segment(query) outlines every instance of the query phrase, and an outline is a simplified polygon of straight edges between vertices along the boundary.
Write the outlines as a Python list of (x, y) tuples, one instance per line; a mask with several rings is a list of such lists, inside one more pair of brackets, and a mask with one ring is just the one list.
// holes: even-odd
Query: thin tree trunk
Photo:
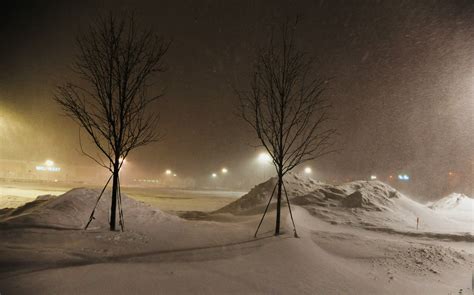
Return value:
[(118, 183), (119, 169), (118, 165), (119, 165), (117, 160), (115, 165), (114, 163), (113, 181), (112, 190), (111, 210), (110, 217), (110, 229), (111, 231), (115, 231), (116, 210), (117, 202)]
[(282, 187), (283, 182), (283, 178), (279, 172), (278, 174), (278, 183), (277, 200), (276, 217), (276, 221), (275, 236), (278, 236), (280, 233), (280, 223), (281, 207)]

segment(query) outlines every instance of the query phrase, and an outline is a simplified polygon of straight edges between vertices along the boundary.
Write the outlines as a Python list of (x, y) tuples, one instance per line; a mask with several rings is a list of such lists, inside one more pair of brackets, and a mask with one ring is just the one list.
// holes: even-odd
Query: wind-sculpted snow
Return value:
[[(58, 197), (46, 196), (40, 196), (34, 201), (14, 209), (4, 210), (0, 216), (0, 222), (5, 226), (46, 227), (76, 229), (84, 228), (97, 201), (100, 192), (99, 190), (83, 188), (76, 188)], [(154, 222), (171, 217), (167, 214), (149, 205), (133, 200), (122, 193), (122, 200), (125, 222), (129, 222), (141, 224)], [(110, 192), (105, 192), (99, 202), (94, 215), (95, 218), (91, 224), (90, 228), (107, 228), (110, 202)]]
[[(331, 185), (316, 181), (310, 178), (290, 174), (284, 177), (285, 187), (287, 190), (289, 199), (294, 203), (300, 205), (308, 205), (312, 204), (327, 207), (361, 208), (368, 210), (380, 211), (387, 210), (394, 205), (393, 199), (399, 198), (400, 194), (394, 189), (388, 185), (378, 181), (360, 181), (352, 182), (341, 185)], [(276, 184), (277, 178), (270, 178), (269, 180), (256, 186), (247, 194), (230, 204), (217, 211), (222, 212), (239, 213), (266, 204)], [(276, 203), (276, 191), (272, 201)]]
[(473, 211), (474, 207), (474, 199), (471, 198), (463, 194), (453, 193), (437, 201), (430, 204), (429, 207), (435, 210), (454, 210)]
[[(277, 178), (274, 177), (256, 186), (248, 193), (239, 199), (216, 211), (218, 213), (233, 213), (235, 214), (252, 212), (256, 208), (266, 205), (277, 182)], [(321, 187), (323, 184), (312, 179), (298, 176), (293, 174), (288, 174), (284, 179), (285, 187), (289, 197), (291, 199), (297, 196), (303, 195)], [(276, 192), (272, 201), (276, 203)]]
[[(421, 204), (402, 194), (389, 185), (379, 181), (356, 181), (338, 185), (325, 184), (320, 182), (290, 174), (284, 179), (288, 194), (292, 204), (301, 206), (310, 212), (313, 216), (333, 224), (340, 224), (361, 227), (378, 231), (383, 230), (398, 232), (413, 232), (419, 234), (428, 232), (442, 234), (455, 235), (454, 239), (472, 240), (472, 210), (464, 210), (470, 206), (472, 200), (464, 196), (452, 196), (444, 199), (434, 205), (437, 208), (453, 208), (447, 213), (436, 211), (425, 205)], [(231, 213), (237, 215), (261, 214), (272, 192), (277, 179), (273, 178), (253, 188), (248, 194), (215, 212), (217, 213)], [(286, 206), (286, 200), (283, 200), (283, 205)], [(270, 208), (274, 209), (274, 203)], [(274, 196), (273, 202), (277, 201)]]

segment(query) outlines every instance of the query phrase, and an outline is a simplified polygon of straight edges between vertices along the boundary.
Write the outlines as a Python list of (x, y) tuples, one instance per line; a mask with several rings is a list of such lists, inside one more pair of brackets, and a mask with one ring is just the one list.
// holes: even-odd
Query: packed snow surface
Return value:
[[(283, 208), (281, 237), (273, 237), (275, 214), (273, 203), (256, 239), (252, 237), (276, 182), (274, 178), (256, 187), (240, 199), (213, 213), (194, 214), (195, 220), (187, 220), (122, 196), (125, 219), (125, 231), (110, 232), (107, 225), (111, 193), (106, 193), (99, 202), (94, 220), (89, 230), (83, 230), (100, 191), (89, 189), (75, 189), (58, 197), (42, 196), (22, 207), (0, 210), (0, 293), (5, 294), (465, 294), (472, 294), (472, 243), (465, 239), (447, 239), (450, 225), (455, 230), (464, 230), (467, 224), (412, 200), (384, 183), (361, 181), (338, 185), (331, 185), (289, 174), (285, 181), (285, 187), (291, 201), (293, 214), (300, 238), (293, 238), (291, 221), (287, 208)], [(415, 229), (416, 217), (421, 220), (420, 229)]]

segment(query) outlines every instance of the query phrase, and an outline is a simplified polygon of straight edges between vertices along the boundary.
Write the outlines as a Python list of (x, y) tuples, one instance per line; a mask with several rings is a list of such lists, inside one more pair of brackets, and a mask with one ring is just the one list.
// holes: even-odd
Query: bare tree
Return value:
[(163, 95), (148, 95), (151, 80), (156, 74), (165, 71), (162, 60), (171, 43), (156, 35), (152, 30), (139, 27), (132, 14), (117, 16), (111, 13), (106, 16), (100, 17), (90, 26), (88, 31), (79, 35), (77, 39), (78, 54), (71, 68), (79, 75), (77, 82), (70, 82), (58, 87), (55, 98), (66, 114), (80, 125), (98, 149), (98, 153), (92, 154), (84, 151), (81, 143), (82, 152), (112, 173), (112, 195), (110, 217), (110, 230), (115, 230), (117, 198), (120, 192), (119, 172), (124, 160), (132, 150), (158, 140), (159, 136), (156, 131), (159, 116), (148, 112), (151, 103)]
[[(283, 177), (301, 163), (318, 158), (332, 151), (334, 137), (336, 130), (328, 127), (327, 123), (329, 119), (328, 112), (331, 105), (322, 95), (328, 81), (319, 77), (315, 72), (315, 62), (304, 53), (296, 47), (295, 33), (296, 25), (286, 23), (279, 28), (281, 34), (276, 38), (272, 34), (266, 47), (260, 51), (257, 55), (249, 91), (236, 91), (240, 101), (240, 115), (255, 131), (258, 138), (272, 158), (275, 167), (278, 180), (255, 234), (255, 237), (267, 211), (277, 187), (276, 224), (275, 235), (280, 235), (280, 222), (282, 190), (285, 191), (288, 206), (291, 214), (290, 204), (283, 181)], [(296, 237), (296, 228), (294, 227)]]

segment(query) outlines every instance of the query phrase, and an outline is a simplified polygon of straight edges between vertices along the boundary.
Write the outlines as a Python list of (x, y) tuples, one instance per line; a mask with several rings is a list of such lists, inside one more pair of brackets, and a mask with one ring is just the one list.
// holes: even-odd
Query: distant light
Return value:
[(410, 177), (406, 174), (399, 174), (398, 177), (399, 181), (400, 180), (406, 181), (410, 179)]
[(178, 176), (176, 175), (178, 174), (173, 174), (174, 177)]
[(371, 175), (370, 178), (372, 180), (376, 180), (377, 178), (377, 176), (375, 175)]
[(50, 160), (46, 160), (45, 163), (45, 165), (50, 167), (53, 166), (54, 166), (54, 161)]
[(217, 174), (215, 173), (213, 173), (211, 174), (212, 178), (216, 178), (217, 176)]
[(391, 175), (390, 174), (389, 179), (393, 179), (393, 175)]
[(221, 172), (224, 174), (226, 174), (228, 171), (228, 169), (226, 168), (222, 168)]
[(454, 173), (450, 171), (449, 173), (448, 171), (448, 174), (449, 176), (453, 176), (454, 174)]
[(271, 163), (272, 159), (272, 158), (267, 152), (264, 152), (260, 153), (258, 157), (258, 161), (263, 164), (270, 163)]
[(37, 171), (44, 171), (55, 172), (59, 172), (61, 169), (59, 167), (49, 166), (40, 165), (35, 167)]
[(305, 173), (307, 174), (311, 174), (312, 173), (312, 169), (310, 167), (306, 167), (304, 170)]
[(168, 169), (165, 171), (166, 176), (167, 175), (171, 175), (172, 173), (172, 171)]

